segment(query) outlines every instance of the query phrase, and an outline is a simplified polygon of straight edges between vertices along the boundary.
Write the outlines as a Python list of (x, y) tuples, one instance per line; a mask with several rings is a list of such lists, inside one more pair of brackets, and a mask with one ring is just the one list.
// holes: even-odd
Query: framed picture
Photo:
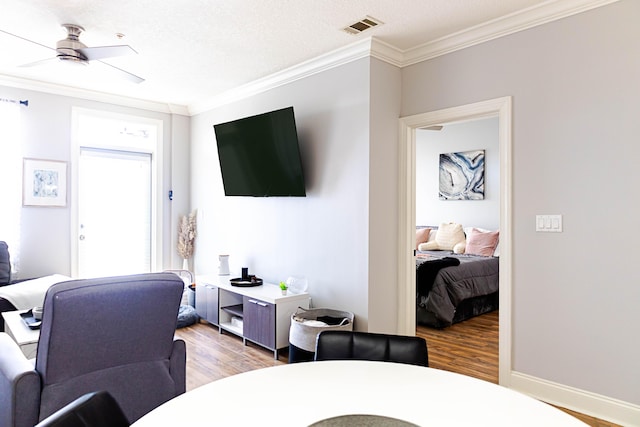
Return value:
[(484, 184), (485, 150), (475, 150), (471, 151), (440, 154), (439, 173), (439, 200), (484, 200)]
[(60, 207), (65, 207), (67, 202), (67, 163), (63, 161), (59, 161), (23, 158), (23, 206)]

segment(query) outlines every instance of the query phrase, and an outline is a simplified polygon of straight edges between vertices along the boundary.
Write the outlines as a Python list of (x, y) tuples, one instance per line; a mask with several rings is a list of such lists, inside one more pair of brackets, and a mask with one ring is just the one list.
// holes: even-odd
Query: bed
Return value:
[[(417, 296), (416, 318), (417, 324), (437, 328), (443, 328), (462, 321), (494, 310), (498, 309), (499, 281), (499, 260), (496, 244), (490, 251), (490, 256), (471, 253), (456, 253), (452, 250), (416, 250), (416, 290)], [(469, 228), (462, 239), (472, 235), (473, 231)], [(434, 245), (419, 245), (418, 248), (431, 247)]]

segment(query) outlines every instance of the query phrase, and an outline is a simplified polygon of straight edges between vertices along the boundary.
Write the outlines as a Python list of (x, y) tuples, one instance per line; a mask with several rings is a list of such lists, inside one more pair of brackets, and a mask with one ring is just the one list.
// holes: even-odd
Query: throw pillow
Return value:
[(465, 249), (465, 235), (461, 224), (453, 223), (441, 223), (436, 233), (435, 240), (419, 245), (419, 250), (447, 250), (452, 251), (457, 254), (464, 253)]
[(427, 228), (424, 228), (416, 230), (416, 249), (418, 249), (418, 246), (422, 243), (424, 243), (428, 241), (431, 229)]
[(457, 254), (464, 253), (465, 249), (465, 237), (462, 225), (455, 223), (442, 223), (439, 227), (436, 236), (436, 241), (439, 247), (444, 250), (451, 250)]
[(465, 253), (473, 255), (488, 256), (493, 256), (499, 241), (499, 231), (486, 231), (475, 228), (472, 228), (467, 238), (466, 249)]

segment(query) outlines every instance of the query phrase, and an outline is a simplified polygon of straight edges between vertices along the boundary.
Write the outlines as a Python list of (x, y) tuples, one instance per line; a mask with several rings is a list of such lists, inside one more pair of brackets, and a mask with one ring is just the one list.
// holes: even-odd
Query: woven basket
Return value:
[[(345, 330), (349, 331), (353, 330), (353, 326), (354, 314), (349, 312), (323, 308), (309, 309), (298, 308), (297, 312), (291, 316), (291, 324), (289, 336), (289, 343), (301, 349), (311, 352), (315, 352), (315, 348), (317, 336), (320, 332), (328, 330)], [(326, 323), (320, 323), (324, 320)], [(330, 322), (325, 321), (330, 320)]]

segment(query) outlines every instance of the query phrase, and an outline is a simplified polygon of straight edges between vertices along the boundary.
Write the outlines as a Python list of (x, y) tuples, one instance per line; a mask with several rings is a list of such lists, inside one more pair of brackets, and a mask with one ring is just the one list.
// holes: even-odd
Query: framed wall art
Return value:
[(439, 200), (484, 200), (484, 185), (485, 153), (484, 149), (471, 151), (440, 154), (439, 173)]
[(23, 206), (58, 207), (65, 207), (67, 202), (67, 162), (59, 161), (23, 158)]

